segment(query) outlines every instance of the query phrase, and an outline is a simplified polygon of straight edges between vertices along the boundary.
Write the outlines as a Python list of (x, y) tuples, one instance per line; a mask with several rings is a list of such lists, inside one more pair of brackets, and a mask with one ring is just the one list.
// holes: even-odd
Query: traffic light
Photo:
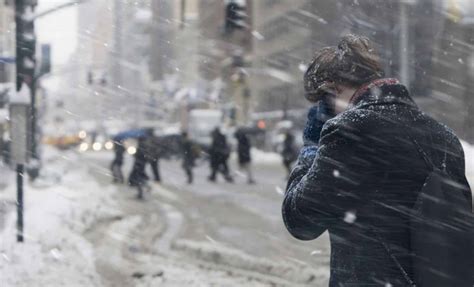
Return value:
[(31, 85), (34, 79), (36, 64), (35, 53), (36, 55), (36, 39), (34, 31), (34, 24), (32, 7), (18, 4), (18, 0), (16, 7), (17, 11), (16, 12), (16, 56), (17, 78), (17, 90), (20, 89), (22, 82)]
[(231, 34), (234, 30), (239, 29), (245, 29), (249, 26), (246, 22), (248, 16), (246, 10), (247, 9), (246, 5), (246, 1), (240, 0), (241, 1), (235, 0), (228, 0), (226, 4), (225, 19), (225, 30), (227, 34)]

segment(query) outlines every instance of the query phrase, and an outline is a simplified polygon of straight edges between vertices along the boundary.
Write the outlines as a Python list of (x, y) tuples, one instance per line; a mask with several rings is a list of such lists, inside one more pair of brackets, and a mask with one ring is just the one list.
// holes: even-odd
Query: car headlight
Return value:
[(132, 146), (127, 148), (127, 153), (131, 155), (134, 155), (136, 152), (137, 151), (135, 147)]
[(92, 145), (92, 149), (95, 151), (100, 151), (102, 148), (102, 144), (98, 142), (96, 142)]
[(79, 147), (79, 151), (84, 152), (88, 150), (89, 146), (89, 144), (84, 142), (82, 143), (81, 143)]
[(106, 142), (104, 146), (106, 150), (112, 150), (114, 146), (114, 145), (111, 141), (107, 141), (109, 142)]

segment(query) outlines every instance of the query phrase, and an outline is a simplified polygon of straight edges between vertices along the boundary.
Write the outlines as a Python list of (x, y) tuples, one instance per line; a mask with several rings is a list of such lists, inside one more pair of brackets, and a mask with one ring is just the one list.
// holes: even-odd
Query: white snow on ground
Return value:
[(253, 163), (266, 164), (282, 164), (282, 158), (280, 154), (273, 152), (268, 152), (253, 148), (252, 150), (251, 148), (251, 154)]
[(309, 267), (306, 263), (288, 262), (277, 262), (267, 259), (261, 258), (257, 258), (243, 252), (216, 242), (199, 242), (186, 240), (182, 239), (175, 242), (173, 248), (182, 252), (192, 258), (198, 258), (207, 262), (218, 265), (222, 265), (265, 275), (278, 277), (287, 281), (299, 284), (312, 284), (316, 286), (321, 286), (322, 282), (326, 282), (328, 275), (328, 267), (324, 266), (316, 268)]
[[(69, 154), (71, 162), (62, 158), (56, 153), (49, 151), (47, 156), (53, 174), (57, 174), (57, 177), (50, 175), (48, 180), (44, 180), (38, 185), (33, 186), (25, 181), (25, 210), (24, 219), (25, 243), (16, 243), (16, 216), (14, 204), (16, 200), (16, 185), (12, 184), (0, 193), (0, 202), (13, 205), (6, 219), (5, 228), (0, 231), (0, 280), (3, 286), (95, 286), (100, 285), (100, 279), (95, 270), (93, 250), (91, 244), (81, 235), (87, 228), (100, 217), (113, 215), (113, 210), (102, 207), (112, 205), (111, 199), (112, 191), (101, 188), (93, 181), (84, 180), (87, 172), (79, 167), (69, 167), (76, 172), (70, 172), (66, 167), (74, 164), (74, 160), (78, 160), (76, 154)], [(62, 178), (62, 182), (55, 182), (57, 178)]]
[[(90, 242), (83, 237), (84, 232), (100, 219), (120, 216), (115, 209), (113, 185), (104, 189), (91, 179), (86, 166), (79, 163), (80, 157), (73, 152), (61, 153), (47, 148), (45, 159), (47, 168), (46, 177), (32, 185), (25, 181), (25, 243), (16, 243), (15, 214), (16, 187), (13, 173), (3, 173), (0, 182), (5, 188), (0, 188), (0, 203), (8, 207), (8, 213), (5, 219), (5, 226), (0, 225), (0, 281), (2, 286), (101, 286), (103, 283), (95, 267), (96, 254)], [(215, 284), (219, 286), (247, 286), (268, 285), (262, 282), (247, 282), (247, 276), (237, 276), (230, 271), (207, 269), (185, 263), (178, 264), (167, 259), (155, 266), (158, 271), (136, 280), (137, 286), (207, 286)], [(179, 241), (175, 244), (174, 248), (196, 258), (210, 256), (209, 261), (249, 270), (264, 268), (272, 272), (261, 272), (271, 275), (286, 274), (283, 278), (291, 279), (295, 276), (293, 268), (283, 265), (274, 265), (270, 262), (256, 261), (244, 254), (214, 246), (208, 243)], [(463, 142), (466, 160), (466, 174), (474, 186), (474, 146)], [(254, 162), (280, 163), (282, 158), (277, 154), (252, 150)], [(319, 270), (307, 269), (303, 278), (317, 282), (322, 275)]]
[[(282, 158), (280, 154), (273, 152), (264, 151), (259, 149), (253, 148), (251, 150), (251, 156), (252, 162), (255, 166), (255, 164), (260, 165), (282, 165)], [(231, 161), (236, 161), (238, 156), (236, 151), (231, 154)]]

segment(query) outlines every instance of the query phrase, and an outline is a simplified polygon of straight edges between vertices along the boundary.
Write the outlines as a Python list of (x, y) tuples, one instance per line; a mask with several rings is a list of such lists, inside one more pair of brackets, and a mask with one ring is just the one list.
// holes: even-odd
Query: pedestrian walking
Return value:
[(125, 148), (123, 141), (117, 140), (118, 141), (114, 141), (114, 158), (112, 162), (110, 167), (112, 174), (114, 183), (118, 183), (123, 184), (124, 182), (124, 177), (122, 171), (122, 167), (124, 158)]
[(214, 182), (216, 179), (217, 173), (221, 172), (227, 182), (233, 182), (233, 179), (230, 173), (228, 166), (228, 161), (230, 154), (230, 146), (228, 145), (226, 137), (220, 132), (219, 128), (215, 128), (211, 135), (212, 141), (209, 151), (211, 171), (211, 175), (209, 176), (209, 180)]
[(246, 172), (247, 176), (247, 182), (250, 184), (254, 184), (255, 182), (253, 175), (251, 163), (251, 144), (248, 136), (246, 132), (242, 130), (238, 130), (235, 134), (237, 141), (238, 146), (237, 147), (237, 151), (239, 167)]
[(293, 134), (289, 131), (285, 132), (285, 136), (282, 149), (281, 154), (283, 161), (284, 167), (286, 168), (288, 176), (291, 173), (292, 167), (297, 158), (298, 154), (298, 152), (295, 146), (295, 139)]
[(135, 158), (133, 167), (129, 177), (129, 186), (137, 187), (138, 191), (138, 198), (141, 199), (143, 198), (143, 191), (149, 189), (147, 184), (148, 176), (146, 175), (145, 168), (147, 160), (146, 157), (145, 149), (147, 137), (139, 137), (136, 151), (133, 158)]
[(150, 165), (152, 169), (153, 177), (155, 182), (161, 182), (161, 178), (159, 168), (159, 161), (162, 154), (162, 148), (161, 143), (159, 138), (153, 135), (153, 132), (150, 128), (147, 133), (144, 143), (144, 151), (146, 163)]
[[(472, 199), (470, 188), (465, 176), (464, 153), (459, 140), (453, 131), (420, 111), (407, 90), (397, 79), (385, 78), (380, 61), (373, 44), (368, 38), (350, 35), (342, 38), (338, 45), (319, 50), (304, 76), (307, 98), (314, 102), (328, 92), (335, 95), (335, 117), (324, 123), (317, 145), (313, 145), (313, 151), (302, 154), (289, 179), (282, 207), (283, 218), (288, 231), (295, 237), (302, 240), (313, 240), (328, 230), (331, 244), (331, 269), (330, 286), (471, 286), (474, 268), (471, 237)], [(445, 210), (430, 214), (430, 210)], [(445, 196), (441, 201), (439, 193)], [(437, 216), (437, 220), (428, 220)]]
[(195, 163), (196, 158), (198, 157), (198, 153), (199, 153), (197, 145), (190, 139), (188, 133), (184, 131), (181, 135), (181, 148), (182, 152), (183, 162), (182, 166), (186, 174), (187, 180), (189, 184), (193, 183), (194, 178), (193, 174), (193, 170)]

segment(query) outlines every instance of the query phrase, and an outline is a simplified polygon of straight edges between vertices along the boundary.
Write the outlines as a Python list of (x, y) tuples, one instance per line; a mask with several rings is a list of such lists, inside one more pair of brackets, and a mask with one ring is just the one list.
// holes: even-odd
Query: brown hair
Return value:
[(326, 94), (334, 93), (335, 84), (339, 84), (354, 87), (358, 87), (366, 83), (384, 76), (384, 74), (379, 57), (375, 50), (371, 41), (366, 37), (349, 34), (342, 38), (336, 47), (332, 46), (323, 48), (316, 53), (304, 76), (305, 97), (311, 102), (315, 102), (319, 100)]
[(333, 73), (333, 79), (336, 83), (351, 86), (357, 87), (363, 84), (382, 77), (385, 75), (381, 65), (379, 57), (371, 41), (366, 37), (349, 34), (343, 37), (337, 45), (336, 56), (332, 69)]
[(320, 100), (325, 94), (330, 93), (333, 87), (332, 82), (331, 67), (333, 66), (337, 51), (336, 47), (325, 47), (318, 51), (315, 55), (308, 68), (304, 75), (304, 82), (305, 96), (308, 101), (312, 102), (316, 102)]

